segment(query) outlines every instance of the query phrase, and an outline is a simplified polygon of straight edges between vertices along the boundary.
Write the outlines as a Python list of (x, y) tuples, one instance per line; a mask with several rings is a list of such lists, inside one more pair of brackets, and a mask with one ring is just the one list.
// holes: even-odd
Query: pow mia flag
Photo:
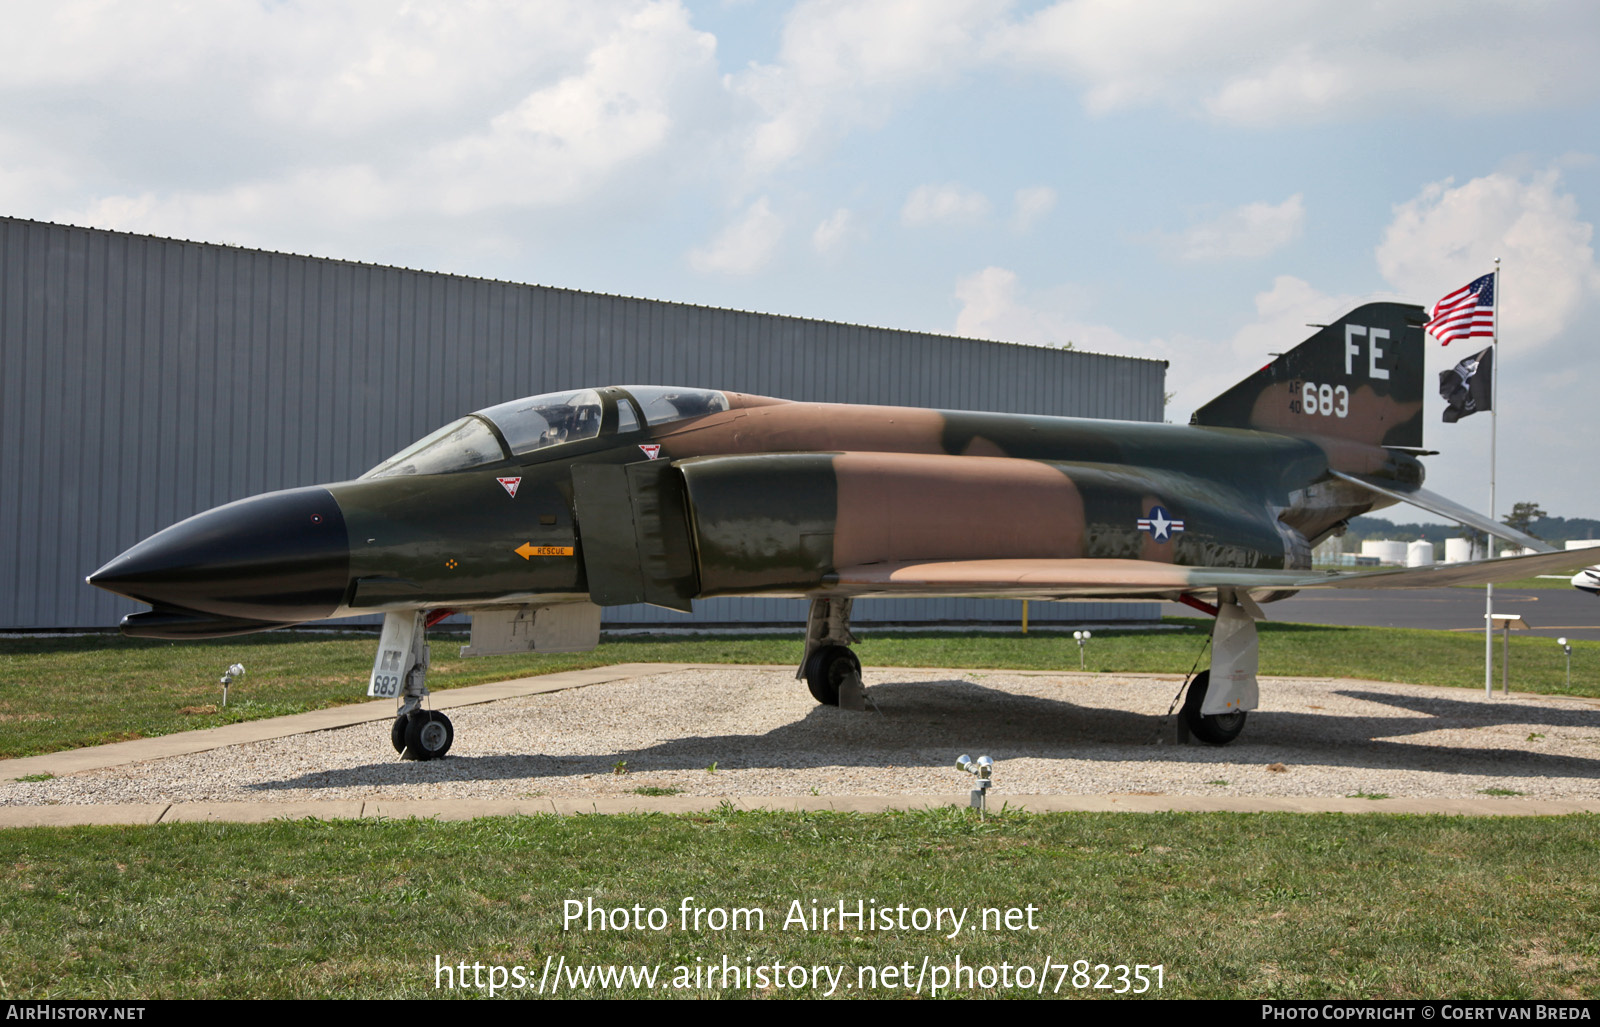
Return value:
[(1445, 423), (1453, 423), (1466, 416), (1491, 409), (1493, 346), (1463, 360), (1452, 369), (1440, 373), (1440, 394), (1448, 404), (1442, 415)]

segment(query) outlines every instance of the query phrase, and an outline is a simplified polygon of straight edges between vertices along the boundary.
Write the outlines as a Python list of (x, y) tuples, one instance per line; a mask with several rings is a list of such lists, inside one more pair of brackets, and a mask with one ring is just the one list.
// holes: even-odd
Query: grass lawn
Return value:
[[(11, 758), (363, 701), (376, 641), (374, 634), (335, 635), (285, 631), (210, 641), (159, 642), (108, 635), (0, 639), (0, 758)], [(1315, 675), (1482, 688), (1482, 637), (1448, 632), (1267, 623), (1261, 625), (1261, 674)], [(437, 690), (515, 677), (624, 662), (673, 662), (798, 664), (802, 649), (798, 630), (792, 635), (626, 636), (606, 641), (591, 653), (463, 659), (453, 656), (462, 639), (435, 634), (429, 686)], [(1078, 669), (1078, 647), (1069, 635), (1058, 632), (923, 633), (864, 630), (857, 651), (865, 667), (908, 666), (1061, 670)], [(1209, 630), (1210, 620), (1168, 619), (1177, 630), (1098, 632), (1086, 651), (1090, 671), (1184, 673), (1193, 665)], [(1564, 658), (1546, 639), (1512, 638), (1512, 669), (1517, 689), (1549, 693), (1566, 693)], [(1600, 642), (1574, 642), (1572, 694), (1600, 696)], [(234, 661), (246, 665), (246, 676), (231, 687), (228, 707), (221, 709), (219, 676)]]
[[(737, 813), (513, 818), (447, 823), (392, 821), (7, 830), (0, 837), (0, 990), (9, 997), (417, 997), (435, 995), (436, 962), (526, 967), (535, 991), (545, 963), (660, 966), (657, 989), (591, 985), (572, 994), (713, 996), (764, 993), (759, 987), (666, 987), (677, 966), (782, 964), (841, 966), (851, 995), (903, 996), (900, 986), (860, 987), (859, 966), (986, 966), (1060, 963), (1161, 964), (1162, 996), (1197, 998), (1600, 997), (1600, 877), (1592, 870), (1600, 817), (1521, 819), (1263, 814), (1078, 814), (977, 816), (954, 809), (882, 815)], [(902, 927), (807, 930), (785, 922), (797, 900), (803, 912), (842, 901), (887, 907), (948, 907), (968, 913), (959, 933)], [(661, 908), (664, 930), (615, 922), (623, 929), (563, 930), (564, 902), (591, 899), (602, 909)], [(693, 907), (761, 909), (764, 929), (684, 929), (679, 910), (690, 895)], [(1045, 993), (1107, 997), (1051, 970)], [(809, 987), (765, 991), (777, 997), (820, 995)], [(971, 930), (986, 908), (1001, 911), (986, 930)], [(1014, 985), (987, 994), (1026, 995)]]

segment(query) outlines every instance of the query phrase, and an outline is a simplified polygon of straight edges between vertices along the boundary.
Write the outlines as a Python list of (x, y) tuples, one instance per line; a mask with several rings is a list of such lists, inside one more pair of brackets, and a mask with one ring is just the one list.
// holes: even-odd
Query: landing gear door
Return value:
[(1200, 713), (1207, 716), (1253, 710), (1258, 707), (1259, 699), (1257, 676), (1259, 657), (1258, 637), (1254, 619), (1240, 603), (1222, 601), (1214, 628), (1210, 680)]
[(665, 462), (650, 462), (627, 465), (580, 465), (573, 468), (574, 497), (583, 559), (592, 602), (605, 607), (643, 602), (683, 611), (691, 611), (691, 599), (698, 591), (682, 476)]

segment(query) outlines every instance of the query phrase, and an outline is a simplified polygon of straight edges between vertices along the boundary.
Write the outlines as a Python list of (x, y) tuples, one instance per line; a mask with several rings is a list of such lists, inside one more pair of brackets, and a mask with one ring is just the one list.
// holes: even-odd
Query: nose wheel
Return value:
[(391, 741), (395, 749), (405, 759), (422, 761), (440, 758), (448, 752), (453, 742), (453, 726), (449, 718), (440, 711), (418, 709), (396, 718), (391, 729)]

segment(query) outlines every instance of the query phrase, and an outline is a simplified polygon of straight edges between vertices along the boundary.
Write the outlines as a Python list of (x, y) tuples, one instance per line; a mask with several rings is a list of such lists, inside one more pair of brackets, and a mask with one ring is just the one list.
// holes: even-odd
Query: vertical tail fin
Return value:
[(1423, 308), (1412, 305), (1386, 302), (1363, 305), (1342, 317), (1199, 409), (1190, 422), (1196, 425), (1243, 428), (1287, 434), (1324, 436), (1398, 448), (1421, 448), (1424, 371)]

